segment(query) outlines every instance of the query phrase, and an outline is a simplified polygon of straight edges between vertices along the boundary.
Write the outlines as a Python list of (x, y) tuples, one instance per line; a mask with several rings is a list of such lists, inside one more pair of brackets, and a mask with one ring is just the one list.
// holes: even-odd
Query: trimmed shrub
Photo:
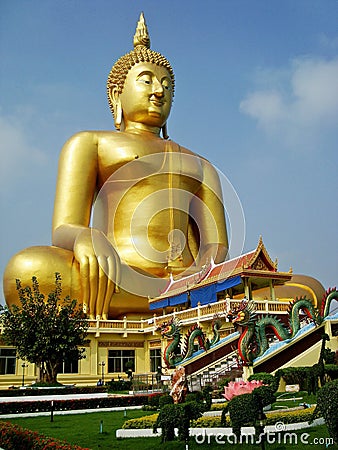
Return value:
[(222, 396), (224, 393), (224, 387), (228, 385), (231, 380), (231, 378), (225, 377), (223, 378), (221, 378), (217, 383), (217, 391), (216, 389), (217, 395), (218, 397), (222, 397)]
[(279, 376), (275, 377), (275, 376), (269, 373), (263, 372), (259, 372), (261, 373), (255, 373), (251, 375), (248, 379), (248, 381), (254, 381), (252, 380), (262, 381), (264, 385), (267, 385), (272, 387), (275, 393), (277, 391), (279, 384)]
[(165, 404), (161, 409), (153, 428), (153, 431), (156, 432), (158, 428), (162, 428), (162, 437), (161, 435), (162, 442), (173, 441), (175, 438), (175, 427), (177, 427), (179, 418), (178, 415), (177, 405), (173, 404)]
[(253, 390), (252, 394), (255, 402), (256, 402), (263, 408), (275, 402), (276, 400), (276, 396), (275, 396), (273, 388), (270, 386), (265, 386), (263, 385)]
[(255, 402), (252, 393), (246, 393), (232, 398), (222, 412), (221, 421), (222, 426), (226, 426), (227, 421), (226, 414), (229, 413), (230, 417), (231, 425), (233, 429), (233, 433), (237, 436), (240, 436), (242, 426), (253, 425), (256, 417), (257, 417), (260, 410), (259, 405)]
[[(53, 405), (54, 411), (63, 411), (85, 409), (108, 408), (114, 407), (141, 406), (148, 403), (148, 395), (139, 395), (129, 396), (124, 396), (101, 398), (76, 399), (70, 400), (54, 400)], [(51, 403), (50, 399), (45, 401), (10, 402), (3, 402), (1, 405), (1, 414), (10, 414), (34, 412), (49, 412), (51, 408)]]
[(207, 411), (211, 409), (212, 403), (212, 396), (213, 388), (210, 386), (205, 386), (202, 391), (202, 400), (205, 404), (205, 410)]
[(325, 348), (323, 351), (323, 358), (325, 362), (325, 364), (329, 365), (330, 364), (334, 365), (335, 363), (335, 352), (328, 348)]
[(19, 426), (6, 422), (0, 421), (0, 445), (7, 450), (44, 450), (50, 448), (57, 450), (91, 450), (89, 449), (84, 449), (76, 445), (72, 445), (62, 441), (52, 438), (48, 438), (36, 432), (30, 430), (26, 430)]
[(335, 443), (338, 443), (338, 380), (334, 380), (325, 384), (319, 391), (317, 397), (317, 405), (316, 409), (314, 413), (314, 417), (323, 416), (328, 429), (329, 435), (334, 439)]
[(335, 380), (338, 379), (338, 365), (332, 364), (328, 364), (324, 366), (325, 373), (331, 380)]
[(304, 390), (308, 392), (308, 394), (316, 394), (319, 384), (319, 378), (323, 376), (323, 368), (321, 364), (315, 364), (310, 367), (290, 367), (282, 369), (276, 372), (276, 376), (282, 376), (286, 383), (287, 384), (297, 384), (300, 386), (300, 390)]
[(159, 427), (162, 429), (162, 442), (173, 441), (175, 438), (175, 428), (178, 428), (178, 439), (184, 441), (189, 440), (189, 430), (191, 421), (197, 419), (201, 416), (204, 409), (204, 404), (196, 401), (192, 401), (179, 404), (167, 404), (162, 407), (153, 428), (155, 433)]
[(248, 393), (239, 395), (232, 398), (222, 412), (221, 424), (226, 424), (226, 414), (229, 412), (232, 427), (235, 435), (240, 437), (241, 431), (241, 427), (249, 425), (254, 425), (263, 411), (263, 407), (267, 406), (275, 401), (275, 397), (273, 390), (270, 386), (261, 386)]
[(162, 395), (159, 400), (159, 406), (161, 409), (164, 405), (169, 404), (173, 404), (173, 397), (168, 394), (164, 394), (166, 395)]
[(183, 403), (178, 405), (177, 404), (179, 413), (178, 434), (178, 439), (186, 442), (189, 440), (190, 432), (190, 426), (192, 421), (197, 419), (201, 417), (203, 412), (205, 408), (201, 402), (191, 402), (187, 403)]
[[(195, 393), (188, 393), (185, 398), (185, 402), (191, 402), (200, 401), (201, 398), (202, 397), (197, 395), (197, 392), (193, 392)], [(199, 401), (198, 399), (199, 396)]]
[(107, 383), (108, 391), (109, 392), (128, 391), (132, 389), (132, 381), (128, 380), (117, 380), (115, 381), (111, 381)]

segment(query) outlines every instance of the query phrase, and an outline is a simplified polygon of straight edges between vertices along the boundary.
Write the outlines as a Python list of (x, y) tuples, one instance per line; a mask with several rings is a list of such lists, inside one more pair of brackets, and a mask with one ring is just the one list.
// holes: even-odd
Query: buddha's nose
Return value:
[(164, 90), (162, 85), (160, 81), (156, 79), (153, 82), (153, 94), (157, 96), (158, 97), (162, 97), (164, 94)]

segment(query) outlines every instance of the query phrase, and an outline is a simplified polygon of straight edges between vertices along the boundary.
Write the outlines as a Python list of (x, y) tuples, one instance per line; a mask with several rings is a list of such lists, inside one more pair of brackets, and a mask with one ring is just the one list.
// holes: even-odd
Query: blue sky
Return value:
[(164, 2), (149, 0), (90, 0), (0, 0), (0, 85), (1, 207), (2, 211), (0, 269), (2, 273), (11, 256), (25, 247), (50, 244), (51, 223), (59, 152), (67, 139), (77, 131), (89, 129), (114, 129), (106, 98), (106, 79), (113, 62), (132, 48), (132, 38), (140, 12), (144, 11), (150, 34), (152, 49), (160, 51), (171, 61), (176, 77), (175, 99), (168, 126), (171, 139), (210, 159), (231, 182), (242, 203), (246, 224), (245, 252), (255, 247), (261, 234), (272, 259), (278, 258), (280, 270), (290, 270), (316, 277), (326, 288), (338, 284), (337, 256), (338, 244), (337, 232), (338, 54), (338, 2), (334, 0), (211, 0), (207, 2), (192, 0)]

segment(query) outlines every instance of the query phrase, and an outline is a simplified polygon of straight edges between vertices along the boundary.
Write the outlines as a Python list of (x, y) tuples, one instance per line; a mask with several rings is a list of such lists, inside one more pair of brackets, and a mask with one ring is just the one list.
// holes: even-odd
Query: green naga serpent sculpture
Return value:
[(289, 323), (287, 328), (278, 318), (267, 315), (257, 319), (255, 304), (254, 300), (246, 301), (242, 301), (241, 305), (236, 309), (229, 312), (228, 317), (236, 327), (241, 326), (242, 330), (238, 344), (238, 351), (241, 358), (246, 364), (251, 364), (254, 359), (262, 355), (269, 347), (266, 330), (272, 330), (277, 338), (281, 341), (291, 339), (296, 335), (300, 328), (300, 310), (304, 311), (306, 314), (315, 324), (320, 325), (325, 317), (329, 314), (330, 304), (333, 299), (338, 299), (338, 293), (336, 289), (331, 289), (326, 292), (325, 297), (322, 302), (322, 306), (321, 315), (313, 305), (311, 301), (305, 297), (298, 298), (290, 304), (289, 311)]
[(202, 329), (198, 324), (194, 324), (188, 331), (184, 338), (182, 345), (181, 344), (181, 339), (182, 337), (180, 329), (181, 329), (180, 322), (175, 318), (162, 324), (158, 329), (161, 333), (162, 337), (165, 337), (170, 340), (165, 349), (163, 358), (168, 368), (172, 368), (181, 363), (188, 358), (191, 357), (194, 351), (194, 343), (196, 339), (203, 350), (208, 350), (219, 341), (220, 337), (219, 330), (221, 326), (221, 322), (219, 318), (215, 317), (212, 323), (213, 337), (210, 341), (206, 336)]
[(321, 307), (321, 316), (324, 318), (328, 316), (329, 314), (331, 304), (332, 300), (338, 300), (338, 292), (336, 288), (337, 287), (333, 288), (329, 288), (324, 295), (322, 300)]

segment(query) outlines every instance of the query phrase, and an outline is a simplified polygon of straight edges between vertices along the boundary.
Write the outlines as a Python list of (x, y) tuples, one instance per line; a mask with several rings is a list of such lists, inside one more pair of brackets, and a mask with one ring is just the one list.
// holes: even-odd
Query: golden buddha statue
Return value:
[(169, 139), (166, 130), (174, 93), (174, 74), (170, 64), (164, 56), (150, 49), (150, 41), (146, 24), (142, 13), (134, 37), (134, 49), (119, 59), (112, 68), (107, 81), (108, 101), (114, 117), (116, 131), (87, 131), (76, 134), (65, 143), (60, 156), (52, 228), (52, 246), (29, 247), (13, 257), (7, 266), (4, 277), (4, 291), (7, 304), (19, 303), (14, 281), (19, 278), (23, 286), (31, 283), (32, 276), (37, 276), (42, 292), (47, 293), (53, 289), (56, 271), (62, 275), (63, 294), (78, 299), (91, 317), (105, 319), (128, 314), (144, 314), (149, 312), (148, 298), (159, 294), (171, 276), (196, 272), (212, 258), (216, 263), (224, 260), (229, 250), (220, 182), (215, 168), (207, 161)]

